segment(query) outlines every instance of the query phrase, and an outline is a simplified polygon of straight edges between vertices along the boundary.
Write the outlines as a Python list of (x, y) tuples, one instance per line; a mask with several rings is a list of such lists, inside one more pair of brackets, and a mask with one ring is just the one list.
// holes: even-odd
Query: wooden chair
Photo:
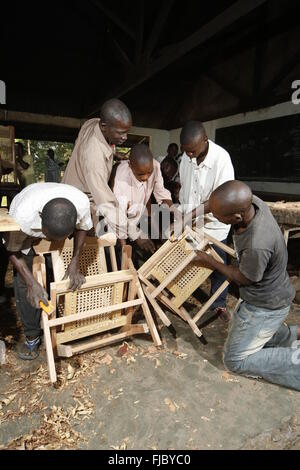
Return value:
[[(104, 247), (109, 246), (112, 266), (117, 269), (114, 246), (109, 242), (94, 238), (87, 238), (80, 259), (80, 271), (86, 277), (86, 281), (79, 290), (73, 292), (69, 290), (69, 280), (62, 280), (66, 269), (72, 257), (73, 249), (73, 240), (67, 240), (61, 243), (42, 241), (34, 247), (36, 252), (39, 256), (35, 257), (33, 269), (34, 275), (42, 285), (46, 287), (46, 271), (44, 254), (51, 253), (54, 276), (54, 280), (50, 287), (50, 301), (54, 308), (53, 312), (49, 316), (42, 310), (42, 321), (50, 378), (53, 383), (57, 380), (54, 360), (55, 356), (70, 357), (75, 354), (123, 340), (133, 335), (146, 333), (150, 332), (155, 345), (160, 347), (161, 341), (155, 325), (136, 272), (131, 261), (131, 247), (123, 247), (122, 271), (107, 272)], [(136, 324), (131, 323), (135, 307), (141, 307), (147, 322)], [(103, 332), (107, 333), (105, 337), (94, 337)]]
[(185, 321), (189, 324), (193, 331), (205, 345), (206, 341), (197, 325), (198, 321), (229, 284), (226, 279), (215, 293), (202, 307), (193, 318), (190, 315), (183, 306), (184, 303), (197, 288), (201, 286), (206, 279), (211, 275), (212, 271), (198, 265), (194, 260), (196, 256), (195, 250), (202, 250), (209, 254), (219, 261), (223, 263), (223, 261), (210, 244), (215, 244), (234, 257), (236, 253), (232, 249), (208, 235), (200, 232), (198, 233), (187, 226), (181, 237), (176, 241), (166, 241), (162, 246), (138, 271), (138, 275), (142, 283), (145, 295), (164, 324), (170, 329), (171, 323), (163, 311), (158, 302), (162, 303), (173, 312), (177, 314)]

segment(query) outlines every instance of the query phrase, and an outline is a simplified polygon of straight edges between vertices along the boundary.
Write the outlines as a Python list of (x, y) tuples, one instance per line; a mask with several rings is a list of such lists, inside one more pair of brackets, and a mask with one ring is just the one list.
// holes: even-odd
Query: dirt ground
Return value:
[[(0, 338), (5, 341), (7, 349), (7, 363), (0, 367), (0, 445), (2, 449), (135, 449), (183, 449), (300, 449), (300, 394), (263, 381), (245, 378), (226, 372), (222, 362), (222, 351), (228, 327), (218, 318), (203, 329), (209, 345), (202, 345), (183, 321), (167, 312), (177, 331), (177, 339), (173, 338), (167, 329), (159, 324), (164, 347), (157, 351), (148, 336), (136, 337), (131, 341), (58, 361), (57, 366), (59, 380), (54, 388), (49, 381), (45, 353), (43, 349), (39, 358), (31, 363), (18, 360), (15, 349), (17, 343), (22, 340), (22, 331), (16, 316), (12, 298), (10, 305), (1, 306), (0, 327)], [(299, 323), (300, 306), (293, 304), (288, 320), (290, 324)], [(201, 304), (194, 299), (190, 299), (191, 303), (186, 307), (191, 311)], [(236, 299), (229, 294), (229, 305), (232, 309)]]

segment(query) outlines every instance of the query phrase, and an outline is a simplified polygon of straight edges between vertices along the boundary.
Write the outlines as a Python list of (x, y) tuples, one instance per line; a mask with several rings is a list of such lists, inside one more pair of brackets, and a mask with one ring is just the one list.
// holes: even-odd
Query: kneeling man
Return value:
[(300, 390), (300, 366), (296, 350), (297, 340), (300, 336), (300, 329), (296, 326), (290, 326), (283, 323), (289, 312), (295, 293), (286, 270), (288, 257), (287, 250), (281, 231), (265, 202), (253, 195), (249, 187), (240, 181), (228, 181), (217, 188), (210, 196), (209, 206), (214, 216), (221, 222), (233, 225), (233, 237), (238, 259), (238, 267), (223, 265), (205, 253), (199, 252), (197, 257), (202, 266), (217, 270), (240, 287), (241, 304), (233, 316), (224, 350), (224, 362), (226, 367), (233, 372), (250, 376), (259, 376), (268, 381), (298, 390)]

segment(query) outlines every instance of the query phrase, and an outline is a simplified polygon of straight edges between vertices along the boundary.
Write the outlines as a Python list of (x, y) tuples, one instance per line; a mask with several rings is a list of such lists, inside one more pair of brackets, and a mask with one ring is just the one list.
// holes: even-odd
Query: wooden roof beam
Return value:
[[(263, 4), (267, 0), (238, 0), (230, 7), (204, 25), (197, 31), (184, 40), (174, 46), (168, 53), (163, 55), (149, 64), (138, 65), (133, 67), (126, 82), (120, 88), (115, 90), (104, 98), (105, 99), (122, 96), (165, 68), (170, 64), (176, 61), (188, 52), (216, 35), (231, 25), (240, 18), (244, 16)], [(89, 114), (89, 116), (95, 115), (99, 110), (101, 106), (99, 103)]]
[(135, 40), (136, 37), (134, 31), (124, 22), (112, 11), (99, 1), (95, 0), (91, 0), (92, 4), (97, 8), (99, 9), (109, 18), (124, 32), (134, 40)]
[(162, 5), (151, 33), (146, 44), (145, 51), (145, 55), (147, 59), (149, 59), (159, 39), (161, 33), (169, 14), (175, 0), (164, 0)]

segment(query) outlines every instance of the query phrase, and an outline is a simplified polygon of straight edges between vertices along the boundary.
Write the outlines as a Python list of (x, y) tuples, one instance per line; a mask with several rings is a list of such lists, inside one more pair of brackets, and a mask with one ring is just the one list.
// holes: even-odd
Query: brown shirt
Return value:
[(95, 228), (99, 219), (98, 215), (103, 215), (110, 228), (114, 231), (119, 230), (121, 236), (126, 237), (126, 221), (118, 213), (117, 209), (118, 203), (113, 193), (108, 185), (108, 181), (112, 170), (113, 158), (113, 149), (106, 141), (100, 129), (99, 125), (100, 119), (94, 118), (85, 122), (80, 131), (77, 139), (63, 178), (61, 182), (75, 186), (87, 195), (90, 201), (93, 221)]

